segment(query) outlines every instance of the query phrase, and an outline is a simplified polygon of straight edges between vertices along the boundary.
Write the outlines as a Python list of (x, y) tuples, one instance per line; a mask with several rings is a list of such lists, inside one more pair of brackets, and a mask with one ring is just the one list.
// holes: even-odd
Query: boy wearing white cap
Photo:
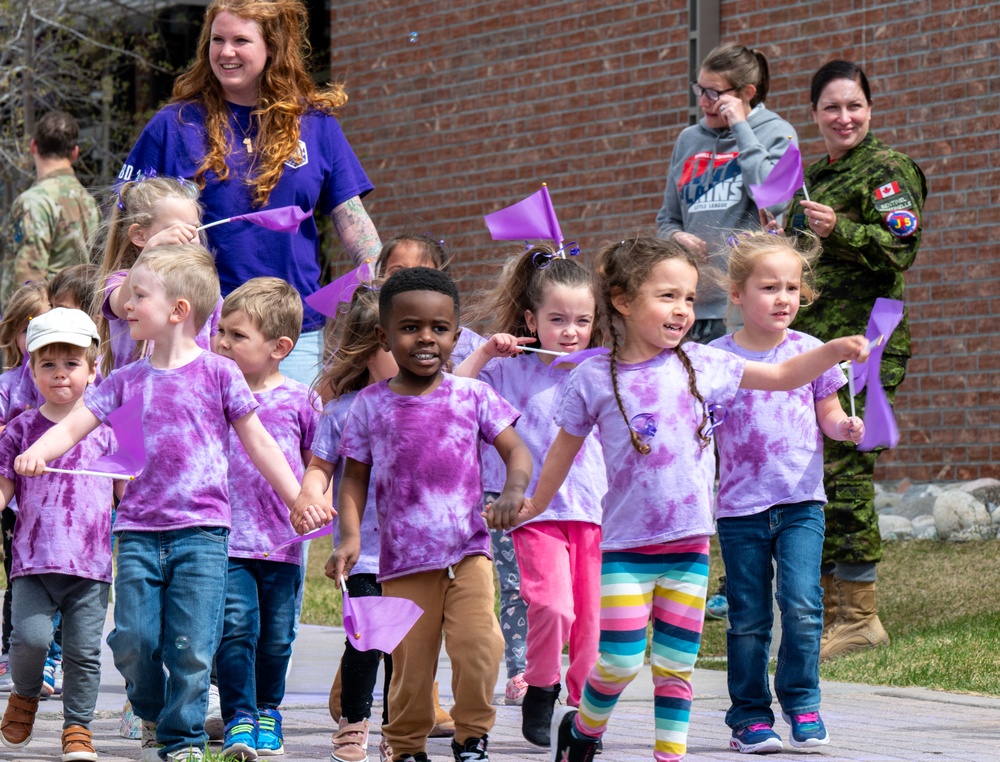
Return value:
[[(57, 308), (34, 318), (27, 327), (27, 346), (34, 378), (45, 403), (14, 418), (0, 434), (0, 505), (5, 505), (16, 494), (20, 512), (14, 540), (11, 579), (13, 598), (10, 658), (13, 687), (0, 727), (0, 742), (10, 748), (23, 748), (30, 740), (43, 679), (43, 668), (53, 634), (56, 612), (62, 612), (64, 671), (62, 758), (63, 762), (98, 760), (90, 729), (99, 688), (101, 640), (111, 581), (110, 525), (112, 502), (112, 483), (106, 478), (73, 474), (47, 473), (37, 479), (16, 476), (13, 459), (83, 403), (84, 391), (94, 382), (99, 338), (94, 322), (81, 310)], [(94, 460), (114, 450), (110, 428), (101, 425), (50, 466), (73, 470), (86, 469)]]

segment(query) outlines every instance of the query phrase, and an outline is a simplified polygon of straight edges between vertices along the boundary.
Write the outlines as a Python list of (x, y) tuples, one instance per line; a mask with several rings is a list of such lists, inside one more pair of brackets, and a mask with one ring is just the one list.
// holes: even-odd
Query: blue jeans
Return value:
[(118, 537), (118, 573), (115, 583), (115, 627), (107, 639), (113, 652), (115, 665), (126, 681), (126, 693), (140, 719), (157, 723), (157, 740), (165, 746), (164, 754), (190, 746), (203, 747), (207, 740), (204, 728), (208, 699), (212, 661), (221, 639), (228, 564), (227, 528), (192, 528), (161, 532), (119, 532)]
[(231, 721), (238, 712), (257, 717), (259, 709), (276, 709), (284, 698), (286, 671), (292, 648), (296, 609), (295, 604), (302, 579), (300, 567), (291, 563), (230, 557), (228, 564), (228, 578), (222, 639), (216, 658), (222, 715), (225, 722)]
[(282, 360), (279, 369), (281, 374), (310, 386), (321, 370), (323, 349), (323, 330), (316, 330), (301, 334), (295, 346), (289, 354)]
[(822, 626), (822, 595), (820, 573), (824, 535), (824, 508), (818, 501), (775, 506), (751, 516), (718, 519), (717, 526), (726, 575), (726, 594), (729, 606), (729, 627), (727, 631), (728, 687), (732, 704), (726, 715), (726, 722), (735, 731), (756, 723), (774, 724), (768, 673), (768, 662), (773, 620), (772, 596), (773, 558), (777, 568), (776, 599), (780, 610), (782, 633), (774, 684), (781, 708), (791, 716), (816, 711), (820, 708), (819, 655)]

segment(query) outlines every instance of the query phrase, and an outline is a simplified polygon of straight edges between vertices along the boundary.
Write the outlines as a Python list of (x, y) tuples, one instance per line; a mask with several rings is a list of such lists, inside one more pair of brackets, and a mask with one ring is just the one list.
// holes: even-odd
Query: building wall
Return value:
[[(345, 130), (377, 187), (366, 203), (384, 238), (405, 227), (445, 239), (466, 296), (496, 273), (502, 256), (520, 249), (490, 241), (481, 216), (525, 197), (547, 181), (564, 234), (591, 256), (603, 243), (639, 231), (652, 232), (673, 141), (688, 121), (687, 3), (566, 0), (527, 2), (340, 0), (332, 8), (332, 72), (347, 85), (352, 98), (341, 114)], [(721, 40), (760, 48), (770, 60), (773, 80), (767, 105), (797, 126), (807, 163), (821, 158), (824, 149), (808, 112), (808, 78), (825, 61), (838, 56), (855, 60), (865, 67), (874, 88), (873, 132), (920, 163), (930, 182), (921, 252), (905, 280), (915, 354), (896, 402), (901, 444), (879, 460), (883, 478), (968, 479), (1000, 473), (1000, 229), (1000, 2), (962, 0), (763, 2), (756, 0), (721, 0)]]

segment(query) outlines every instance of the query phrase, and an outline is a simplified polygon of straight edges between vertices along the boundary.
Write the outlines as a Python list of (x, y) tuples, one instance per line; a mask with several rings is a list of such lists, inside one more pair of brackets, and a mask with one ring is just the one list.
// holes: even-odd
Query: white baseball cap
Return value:
[(100, 344), (100, 340), (95, 322), (82, 310), (57, 307), (30, 320), (27, 330), (27, 349), (29, 353), (51, 344), (63, 343), (85, 348), (92, 343)]

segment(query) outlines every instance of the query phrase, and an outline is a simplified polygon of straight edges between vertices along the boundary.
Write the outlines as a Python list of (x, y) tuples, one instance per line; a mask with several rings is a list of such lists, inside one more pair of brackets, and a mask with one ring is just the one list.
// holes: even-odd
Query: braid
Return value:
[(632, 427), (621, 396), (618, 385), (618, 373), (617, 366), (619, 350), (619, 344), (613, 320), (608, 322), (612, 341), (612, 345), (610, 357), (610, 370), (614, 395), (619, 409), (628, 429), (632, 446), (642, 455), (648, 455), (651, 449), (649, 444), (643, 442)]
[(697, 435), (703, 449), (711, 443), (711, 438), (704, 433), (705, 428), (709, 424), (709, 420), (705, 410), (705, 400), (697, 388), (696, 379), (696, 375), (688, 356), (683, 350), (679, 344), (674, 350), (676, 355), (681, 362), (687, 372), (689, 381), (689, 389), (693, 396), (698, 400), (701, 405), (702, 413), (702, 420), (697, 430)]

